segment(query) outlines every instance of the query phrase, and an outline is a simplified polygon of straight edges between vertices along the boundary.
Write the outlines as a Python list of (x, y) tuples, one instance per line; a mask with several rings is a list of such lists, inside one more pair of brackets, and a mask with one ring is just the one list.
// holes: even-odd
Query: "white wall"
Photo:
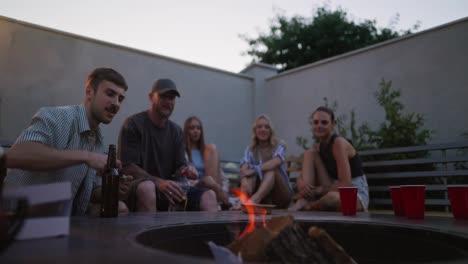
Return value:
[(273, 76), (277, 75), (277, 69), (269, 64), (259, 63), (251, 63), (248, 67), (241, 71), (241, 73), (254, 77), (254, 85), (252, 101), (254, 111), (252, 113), (254, 117), (258, 116), (258, 115), (267, 113), (266, 102), (265, 98), (266, 96), (266, 79)]
[(149, 105), (148, 94), (155, 79), (165, 77), (173, 79), (181, 93), (181, 98), (177, 100), (172, 119), (182, 126), (185, 119), (190, 115), (198, 115), (205, 124), (206, 141), (216, 143), (221, 153), (222, 159), (239, 160), (243, 150), (250, 140), (250, 128), (252, 120), (253, 107), (251, 101), (253, 90), (253, 78), (243, 75), (236, 74), (113, 45), (9, 20), (0, 18), (0, 138), (14, 140), (28, 124), (32, 116), (40, 107), (74, 104), (81, 104), (84, 94), (84, 85), (88, 74), (96, 67), (112, 67), (124, 75), (129, 86), (126, 99), (120, 111), (111, 124), (103, 127), (106, 144), (117, 142), (118, 134), (124, 119), (131, 114), (147, 109)]
[(359, 123), (367, 120), (375, 130), (384, 119), (384, 111), (378, 105), (374, 95), (382, 78), (393, 81), (393, 88), (402, 90), (402, 101), (406, 108), (406, 112), (414, 112), (423, 114), (426, 120), (426, 127), (435, 130), (432, 142), (450, 142), (463, 139), (460, 134), (468, 131), (468, 106), (466, 102), (468, 97), (468, 76), (467, 72), (468, 56), (468, 19), (466, 19), (406, 37), (380, 44), (286, 72), (280, 74), (267, 80), (267, 108), (277, 128), (279, 136), (287, 141), (290, 153), (301, 153), (300, 149), (295, 142), (296, 136), (305, 136), (311, 139), (311, 134), (308, 119), (313, 110), (324, 103), (323, 97), (327, 97), (331, 103), (335, 99), (338, 103), (338, 115), (345, 113), (349, 116), (349, 112), (354, 108)]
[(279, 74), (273, 77), (274, 69), (265, 65), (254, 65), (243, 72), (252, 76), (231, 73), (166, 57), (80, 37), (0, 17), (0, 138), (14, 140), (27, 125), (32, 115), (42, 106), (81, 104), (86, 77), (93, 68), (104, 66), (113, 67), (124, 75), (130, 87), (121, 111), (110, 125), (103, 127), (106, 143), (115, 143), (124, 117), (149, 108), (147, 95), (155, 79), (165, 77), (173, 79), (181, 92), (172, 119), (182, 126), (186, 117), (194, 114), (202, 118), (205, 126), (207, 141), (217, 143), (223, 160), (238, 160), (245, 146), (249, 143), (252, 120), (257, 113), (264, 112), (271, 116), (279, 137), (287, 141), (289, 154), (299, 154), (301, 150), (294, 141), (297, 136), (310, 137), (309, 115), (317, 107), (323, 104), (323, 96), (338, 103), (338, 115), (355, 110), (358, 122), (367, 121), (374, 128), (384, 120), (384, 113), (377, 103), (374, 95), (382, 78), (393, 81), (393, 88), (402, 90), (402, 99), (407, 111), (421, 113), (426, 117), (426, 127), (436, 130), (432, 142), (449, 142), (462, 139), (460, 133), (468, 131), (468, 103), (468, 77), (466, 73), (468, 54), (468, 19), (463, 20), (374, 46), (366, 48)]

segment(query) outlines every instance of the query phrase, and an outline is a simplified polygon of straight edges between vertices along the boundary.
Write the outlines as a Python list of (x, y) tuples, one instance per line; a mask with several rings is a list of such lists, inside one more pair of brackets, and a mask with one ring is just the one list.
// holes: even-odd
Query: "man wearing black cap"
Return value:
[[(149, 110), (138, 113), (130, 117), (125, 121), (120, 133), (119, 146), (120, 158), (125, 167), (123, 173), (133, 175), (136, 180), (131, 185), (131, 189), (127, 201), (129, 208), (134, 211), (142, 211), (151, 212), (157, 210), (168, 210), (169, 205), (184, 201), (185, 195), (182, 189), (173, 176), (178, 175), (183, 168), (187, 167), (183, 143), (183, 132), (181, 128), (169, 119), (174, 109), (176, 96), (181, 97), (173, 81), (169, 79), (158, 79), (153, 85), (149, 98), (151, 102), (151, 106)], [(216, 194), (211, 190), (196, 188), (190, 188), (187, 194), (188, 202), (186, 209), (192, 210), (217, 211)], [(188, 165), (188, 178), (198, 178), (197, 171), (192, 167)]]

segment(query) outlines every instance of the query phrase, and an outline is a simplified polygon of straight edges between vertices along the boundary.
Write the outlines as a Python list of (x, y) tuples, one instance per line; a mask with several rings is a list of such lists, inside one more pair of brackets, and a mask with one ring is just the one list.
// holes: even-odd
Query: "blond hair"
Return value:
[(258, 162), (259, 160), (259, 155), (257, 149), (258, 151), (259, 140), (257, 139), (255, 131), (258, 120), (263, 119), (265, 119), (270, 127), (270, 137), (268, 141), (269, 145), (268, 147), (272, 155), (278, 144), (278, 140), (276, 139), (275, 132), (273, 125), (270, 118), (266, 115), (264, 114), (260, 114), (262, 115), (257, 116), (253, 124), (252, 129), (252, 136), (250, 148), (254, 156), (255, 161)]

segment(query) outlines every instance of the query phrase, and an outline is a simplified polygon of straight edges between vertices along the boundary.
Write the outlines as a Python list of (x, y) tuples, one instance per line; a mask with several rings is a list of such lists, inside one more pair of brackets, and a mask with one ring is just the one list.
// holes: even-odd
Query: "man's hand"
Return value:
[(181, 188), (177, 183), (177, 182), (169, 180), (165, 180), (161, 179), (156, 186), (159, 192), (163, 193), (168, 199), (171, 204), (174, 205), (176, 201), (177, 202), (182, 202), (184, 197), (184, 194)]
[[(86, 163), (88, 166), (98, 171), (103, 170), (105, 169), (107, 162), (107, 160), (108, 156), (103, 154), (92, 152), (88, 152), (87, 154)], [(121, 161), (119, 160), (117, 160), (117, 168), (121, 168)]]
[(184, 176), (191, 180), (196, 180), (200, 177), (199, 176), (197, 169), (194, 166), (190, 165), (189, 165), (185, 168), (184, 169), (182, 173), (183, 175)]
[(133, 176), (126, 175), (122, 175), (119, 180), (119, 198), (120, 200), (124, 200), (127, 196), (130, 189), (130, 185), (132, 180), (133, 180)]
[(125, 175), (130, 175), (132, 176), (134, 180), (145, 179), (147, 179), (151, 177), (151, 175), (137, 165), (133, 163), (129, 163), (131, 164), (127, 164), (122, 168), (121, 173)]

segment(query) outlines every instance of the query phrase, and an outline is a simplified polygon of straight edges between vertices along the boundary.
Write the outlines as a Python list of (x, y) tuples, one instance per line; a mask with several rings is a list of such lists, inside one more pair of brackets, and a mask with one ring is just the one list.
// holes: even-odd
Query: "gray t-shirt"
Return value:
[(169, 119), (163, 128), (158, 127), (150, 120), (148, 111), (143, 111), (127, 118), (124, 123), (120, 132), (119, 149), (120, 159), (124, 165), (133, 163), (139, 166), (151, 175), (165, 179), (170, 179), (176, 170), (187, 163), (185, 157), (184, 151), (183, 132), (181, 128)]

